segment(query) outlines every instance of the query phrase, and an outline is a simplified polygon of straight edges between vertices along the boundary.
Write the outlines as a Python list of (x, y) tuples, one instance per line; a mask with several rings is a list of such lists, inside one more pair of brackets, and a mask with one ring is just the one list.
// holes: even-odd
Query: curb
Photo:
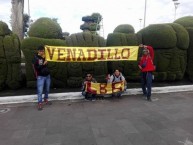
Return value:
[[(33, 102), (37, 102), (37, 97), (35, 93), (34, 95), (30, 95), (16, 96), (12, 96), (0, 97), (0, 104), (11, 104), (20, 103)], [(185, 85), (181, 86), (175, 86), (157, 87), (152, 87), (152, 94), (163, 93), (180, 92), (189, 91), (193, 91), (193, 85)], [(64, 100), (68, 101), (73, 100), (81, 100), (85, 98), (81, 95), (81, 92), (69, 92), (67, 93), (55, 93), (49, 94), (49, 95), (50, 100)], [(131, 89), (127, 89), (126, 92), (123, 93), (123, 95), (133, 95), (142, 94), (141, 88), (135, 88)], [(107, 97), (108, 97), (108, 95), (104, 96)]]

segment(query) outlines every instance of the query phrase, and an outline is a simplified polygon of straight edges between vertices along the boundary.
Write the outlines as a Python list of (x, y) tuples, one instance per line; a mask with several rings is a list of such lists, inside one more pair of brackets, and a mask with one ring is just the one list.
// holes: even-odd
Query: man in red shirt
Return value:
[(153, 63), (154, 55), (154, 51), (152, 47), (150, 46), (142, 45), (142, 43), (139, 47), (143, 49), (143, 54), (139, 62), (138, 66), (142, 73), (141, 76), (142, 89), (143, 93), (147, 98), (148, 101), (152, 101), (151, 98), (152, 79), (152, 72), (155, 71), (155, 67)]

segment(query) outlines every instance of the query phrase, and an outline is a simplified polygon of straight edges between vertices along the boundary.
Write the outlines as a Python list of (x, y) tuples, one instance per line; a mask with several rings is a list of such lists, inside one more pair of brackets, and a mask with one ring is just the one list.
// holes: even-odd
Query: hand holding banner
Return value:
[(85, 91), (92, 94), (110, 94), (122, 91), (124, 91), (124, 84), (126, 84), (122, 81), (123, 82), (111, 83), (95, 83), (89, 82), (86, 84), (86, 88)]
[(46, 58), (47, 61), (62, 62), (85, 62), (104, 61), (111, 61), (130, 60), (137, 60), (138, 54), (138, 47), (140, 46), (125, 46), (105, 47), (78, 47), (52, 46), (45, 46), (45, 50)]

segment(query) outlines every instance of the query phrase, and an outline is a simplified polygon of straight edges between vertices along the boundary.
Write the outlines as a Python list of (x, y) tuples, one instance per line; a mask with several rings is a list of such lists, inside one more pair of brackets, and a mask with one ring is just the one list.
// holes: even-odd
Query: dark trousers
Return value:
[(87, 92), (85, 92), (83, 90), (82, 95), (85, 96), (85, 99), (92, 100), (96, 99), (96, 94), (92, 94)]
[(151, 98), (151, 94), (152, 82), (152, 72), (142, 72), (142, 74), (141, 81), (143, 94), (147, 96), (147, 99), (150, 99)]

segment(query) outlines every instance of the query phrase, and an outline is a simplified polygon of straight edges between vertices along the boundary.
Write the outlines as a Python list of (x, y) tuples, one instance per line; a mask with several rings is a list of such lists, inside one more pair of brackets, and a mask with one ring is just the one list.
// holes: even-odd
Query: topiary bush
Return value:
[[(34, 57), (35, 53), (37, 53), (37, 49), (39, 45), (43, 45), (60, 46), (66, 46), (66, 42), (64, 40), (54, 39), (47, 39), (31, 37), (32, 38), (27, 38), (23, 40), (22, 45), (21, 47), (25, 57), (26, 63), (25, 68), (26, 66), (26, 73), (27, 87), (32, 87), (32, 88), (36, 87), (36, 79), (34, 73), (34, 71), (32, 65), (32, 60)], [(64, 87), (66, 86), (67, 76), (67, 63), (60, 63), (54, 62), (50, 62), (49, 61), (48, 66), (51, 72), (52, 86), (53, 87)]]
[(189, 80), (193, 81), (193, 16), (188, 16), (180, 18), (173, 22), (181, 25), (187, 30), (189, 37), (190, 40), (188, 45), (189, 45), (188, 49), (187, 60), (187, 67), (186, 72), (189, 78)]
[(185, 27), (185, 28), (192, 27), (193, 27), (193, 16), (184, 16), (186, 17), (182, 17), (174, 21), (174, 23), (176, 23), (181, 25)]
[(135, 31), (132, 25), (128, 24), (123, 24), (118, 26), (114, 29), (113, 33), (118, 33), (131, 34), (129, 33), (134, 34), (135, 32)]
[(20, 45), (20, 41), (17, 35), (13, 34), (12, 33), (9, 29), (7, 24), (1, 21), (0, 22), (0, 90), (2, 90), (6, 87), (13, 89), (17, 89), (21, 87), (23, 82), (22, 74), (21, 69), (21, 56)]
[(34, 37), (50, 39), (59, 39), (63, 37), (62, 32), (62, 30), (60, 26), (57, 22), (53, 21), (52, 19), (43, 17), (44, 18), (40, 18), (33, 23), (30, 28), (28, 34), (30, 37)]
[[(114, 33), (112, 33), (108, 34), (107, 39), (107, 46), (138, 46), (139, 44), (138, 37), (135, 33), (134, 35), (134, 30), (132, 26), (128, 24), (129, 25), (119, 25), (119, 26), (115, 28)], [(139, 78), (140, 73), (137, 66), (138, 66), (138, 62), (136, 61), (109, 61), (108, 63), (108, 67), (109, 73), (114, 73), (112, 72), (116, 69), (120, 69), (121, 71), (128, 81), (134, 80), (138, 80)], [(131, 28), (127, 31), (122, 28)], [(122, 32), (128, 32), (126, 33), (120, 33)]]
[[(82, 83), (82, 80), (86, 73), (91, 73), (96, 77), (98, 82), (99, 82), (104, 79), (106, 74), (107, 74), (107, 62), (80, 62), (82, 63), (76, 62), (71, 62), (73, 63), (68, 63), (68, 80), (67, 82), (69, 87), (80, 87)], [(67, 36), (66, 41), (68, 46), (91, 47), (103, 47), (105, 46), (105, 42), (104, 38), (101, 37), (96, 35), (92, 35), (91, 33), (82, 32), (84, 33), (80, 33), (72, 34), (68, 37)], [(81, 76), (81, 80), (80, 78)]]
[(10, 35), (9, 34), (11, 33), (10, 29), (9, 29), (7, 24), (5, 22), (1, 21), (0, 22), (0, 36)]
[(171, 48), (176, 46), (177, 40), (176, 33), (174, 29), (170, 25), (166, 24), (153, 24), (139, 31), (138, 33), (142, 33), (142, 40), (144, 44), (147, 44), (155, 47), (156, 48), (163, 48), (161, 49), (167, 48), (165, 49)]
[(17, 88), (21, 87), (22, 78), (21, 65), (21, 57), (20, 42), (19, 37), (18, 39), (17, 35), (13, 34), (14, 35), (6, 35), (3, 40), (5, 56), (7, 61), (7, 73), (6, 84), (9, 88), (13, 89), (17, 89)]
[(187, 56), (187, 67), (186, 72), (190, 80), (193, 81), (193, 27), (191, 28), (187, 28), (188, 34), (189, 34), (189, 38), (190, 38), (188, 51)]
[(170, 80), (168, 81), (180, 80), (183, 78), (185, 71), (187, 63), (187, 50), (189, 42), (189, 37), (187, 31), (181, 25), (173, 23), (168, 23), (170, 24), (157, 24), (151, 25), (145, 28), (138, 32), (139, 36), (141, 36), (142, 43), (144, 44), (153, 46), (153, 47), (155, 51), (155, 58), (154, 62), (156, 65), (156, 72), (155, 79), (159, 81), (163, 81)]

